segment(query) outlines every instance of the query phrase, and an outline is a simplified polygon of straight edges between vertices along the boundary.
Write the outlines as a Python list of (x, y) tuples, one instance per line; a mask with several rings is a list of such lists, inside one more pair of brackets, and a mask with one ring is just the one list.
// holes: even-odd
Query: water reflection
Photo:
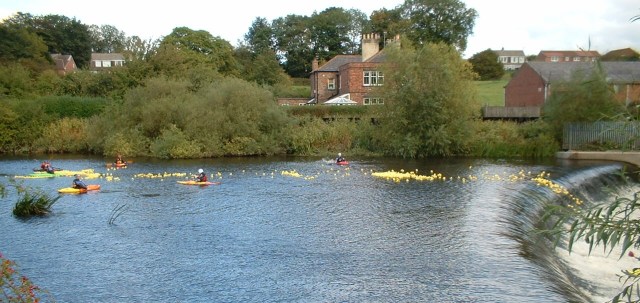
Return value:
[[(124, 169), (106, 171), (103, 158), (68, 158), (53, 160), (56, 166), (71, 169), (92, 168), (114, 178), (100, 178), (86, 182), (102, 184), (100, 193), (63, 196), (55, 206), (52, 216), (21, 221), (10, 216), (15, 194), (3, 200), (0, 216), (0, 251), (15, 261), (35, 283), (50, 291), (58, 302), (115, 302), (132, 301), (177, 302), (417, 302), (561, 302), (566, 298), (552, 290), (554, 282), (533, 262), (521, 256), (519, 242), (505, 235), (513, 233), (513, 225), (524, 221), (508, 222), (503, 219), (509, 212), (508, 197), (521, 190), (521, 183), (497, 178), (481, 178), (472, 182), (461, 182), (458, 176), (506, 176), (523, 171), (547, 171), (561, 176), (582, 168), (561, 163), (502, 162), (470, 159), (424, 161), (387, 159), (353, 159), (349, 168), (326, 164), (322, 159), (260, 158), (166, 161), (143, 159)], [(396, 182), (372, 177), (371, 171), (401, 170), (436, 171), (450, 177), (448, 181), (428, 182), (406, 181)], [(201, 167), (222, 185), (203, 187), (178, 185), (175, 177), (145, 178), (137, 174), (194, 173)], [(36, 160), (6, 157), (1, 163), (0, 173), (8, 177), (30, 171)], [(71, 179), (24, 180), (26, 185), (54, 193), (57, 188), (67, 186)], [(108, 221), (114, 208), (126, 204), (128, 209), (110, 225)], [(296, 177), (282, 173), (293, 171), (300, 175)]]

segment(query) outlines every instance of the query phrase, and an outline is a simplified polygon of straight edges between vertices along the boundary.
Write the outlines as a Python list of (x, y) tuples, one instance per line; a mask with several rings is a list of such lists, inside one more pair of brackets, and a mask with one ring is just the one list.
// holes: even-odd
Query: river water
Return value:
[[(587, 257), (577, 248), (571, 255), (530, 234), (539, 219), (541, 205), (557, 199), (530, 179), (543, 172), (585, 199), (603, 200), (601, 186), (612, 187), (623, 195), (640, 190), (637, 182), (623, 183), (614, 178), (625, 166), (614, 162), (582, 161), (504, 161), (477, 159), (409, 160), (381, 158), (351, 160), (350, 167), (337, 166), (324, 159), (280, 157), (171, 160), (137, 159), (125, 169), (107, 169), (104, 158), (69, 156), (51, 158), (53, 166), (71, 170), (93, 169), (103, 175), (84, 182), (101, 185), (101, 191), (78, 195), (64, 195), (53, 205), (51, 215), (24, 220), (13, 217), (12, 208), (18, 198), (11, 181), (56, 196), (59, 188), (70, 186), (71, 178), (15, 179), (15, 175), (27, 175), (42, 159), (19, 157), (0, 157), (0, 181), (8, 187), (8, 195), (0, 201), (0, 253), (18, 264), (20, 272), (48, 291), (57, 302), (568, 302), (604, 302), (616, 294), (621, 285), (616, 276), (629, 260), (612, 257)], [(200, 168), (222, 184), (204, 187), (176, 184)], [(436, 176), (434, 180), (381, 179), (375, 173), (405, 170), (420, 175)]]

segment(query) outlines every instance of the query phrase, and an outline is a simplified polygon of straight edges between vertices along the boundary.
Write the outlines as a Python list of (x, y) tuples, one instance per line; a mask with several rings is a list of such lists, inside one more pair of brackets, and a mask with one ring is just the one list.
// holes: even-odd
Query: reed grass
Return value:
[(31, 192), (25, 191), (16, 204), (13, 210), (13, 215), (17, 217), (25, 218), (33, 216), (43, 216), (49, 214), (53, 205), (61, 196), (52, 197), (44, 193), (40, 192)]

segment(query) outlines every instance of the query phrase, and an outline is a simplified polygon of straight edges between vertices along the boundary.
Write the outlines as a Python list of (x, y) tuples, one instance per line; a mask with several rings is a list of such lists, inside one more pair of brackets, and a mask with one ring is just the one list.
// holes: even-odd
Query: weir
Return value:
[(640, 152), (607, 151), (564, 151), (562, 152), (557, 152), (556, 157), (560, 159), (585, 160), (605, 160), (623, 162), (632, 164), (640, 168)]

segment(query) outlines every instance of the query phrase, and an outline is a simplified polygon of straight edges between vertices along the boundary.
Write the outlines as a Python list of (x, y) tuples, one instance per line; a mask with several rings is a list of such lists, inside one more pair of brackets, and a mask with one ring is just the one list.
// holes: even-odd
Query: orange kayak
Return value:
[(62, 188), (57, 191), (60, 193), (85, 193), (88, 191), (90, 191), (99, 190), (101, 186), (97, 184), (89, 184), (91, 185), (87, 185), (87, 189), (82, 189), (70, 187)]

